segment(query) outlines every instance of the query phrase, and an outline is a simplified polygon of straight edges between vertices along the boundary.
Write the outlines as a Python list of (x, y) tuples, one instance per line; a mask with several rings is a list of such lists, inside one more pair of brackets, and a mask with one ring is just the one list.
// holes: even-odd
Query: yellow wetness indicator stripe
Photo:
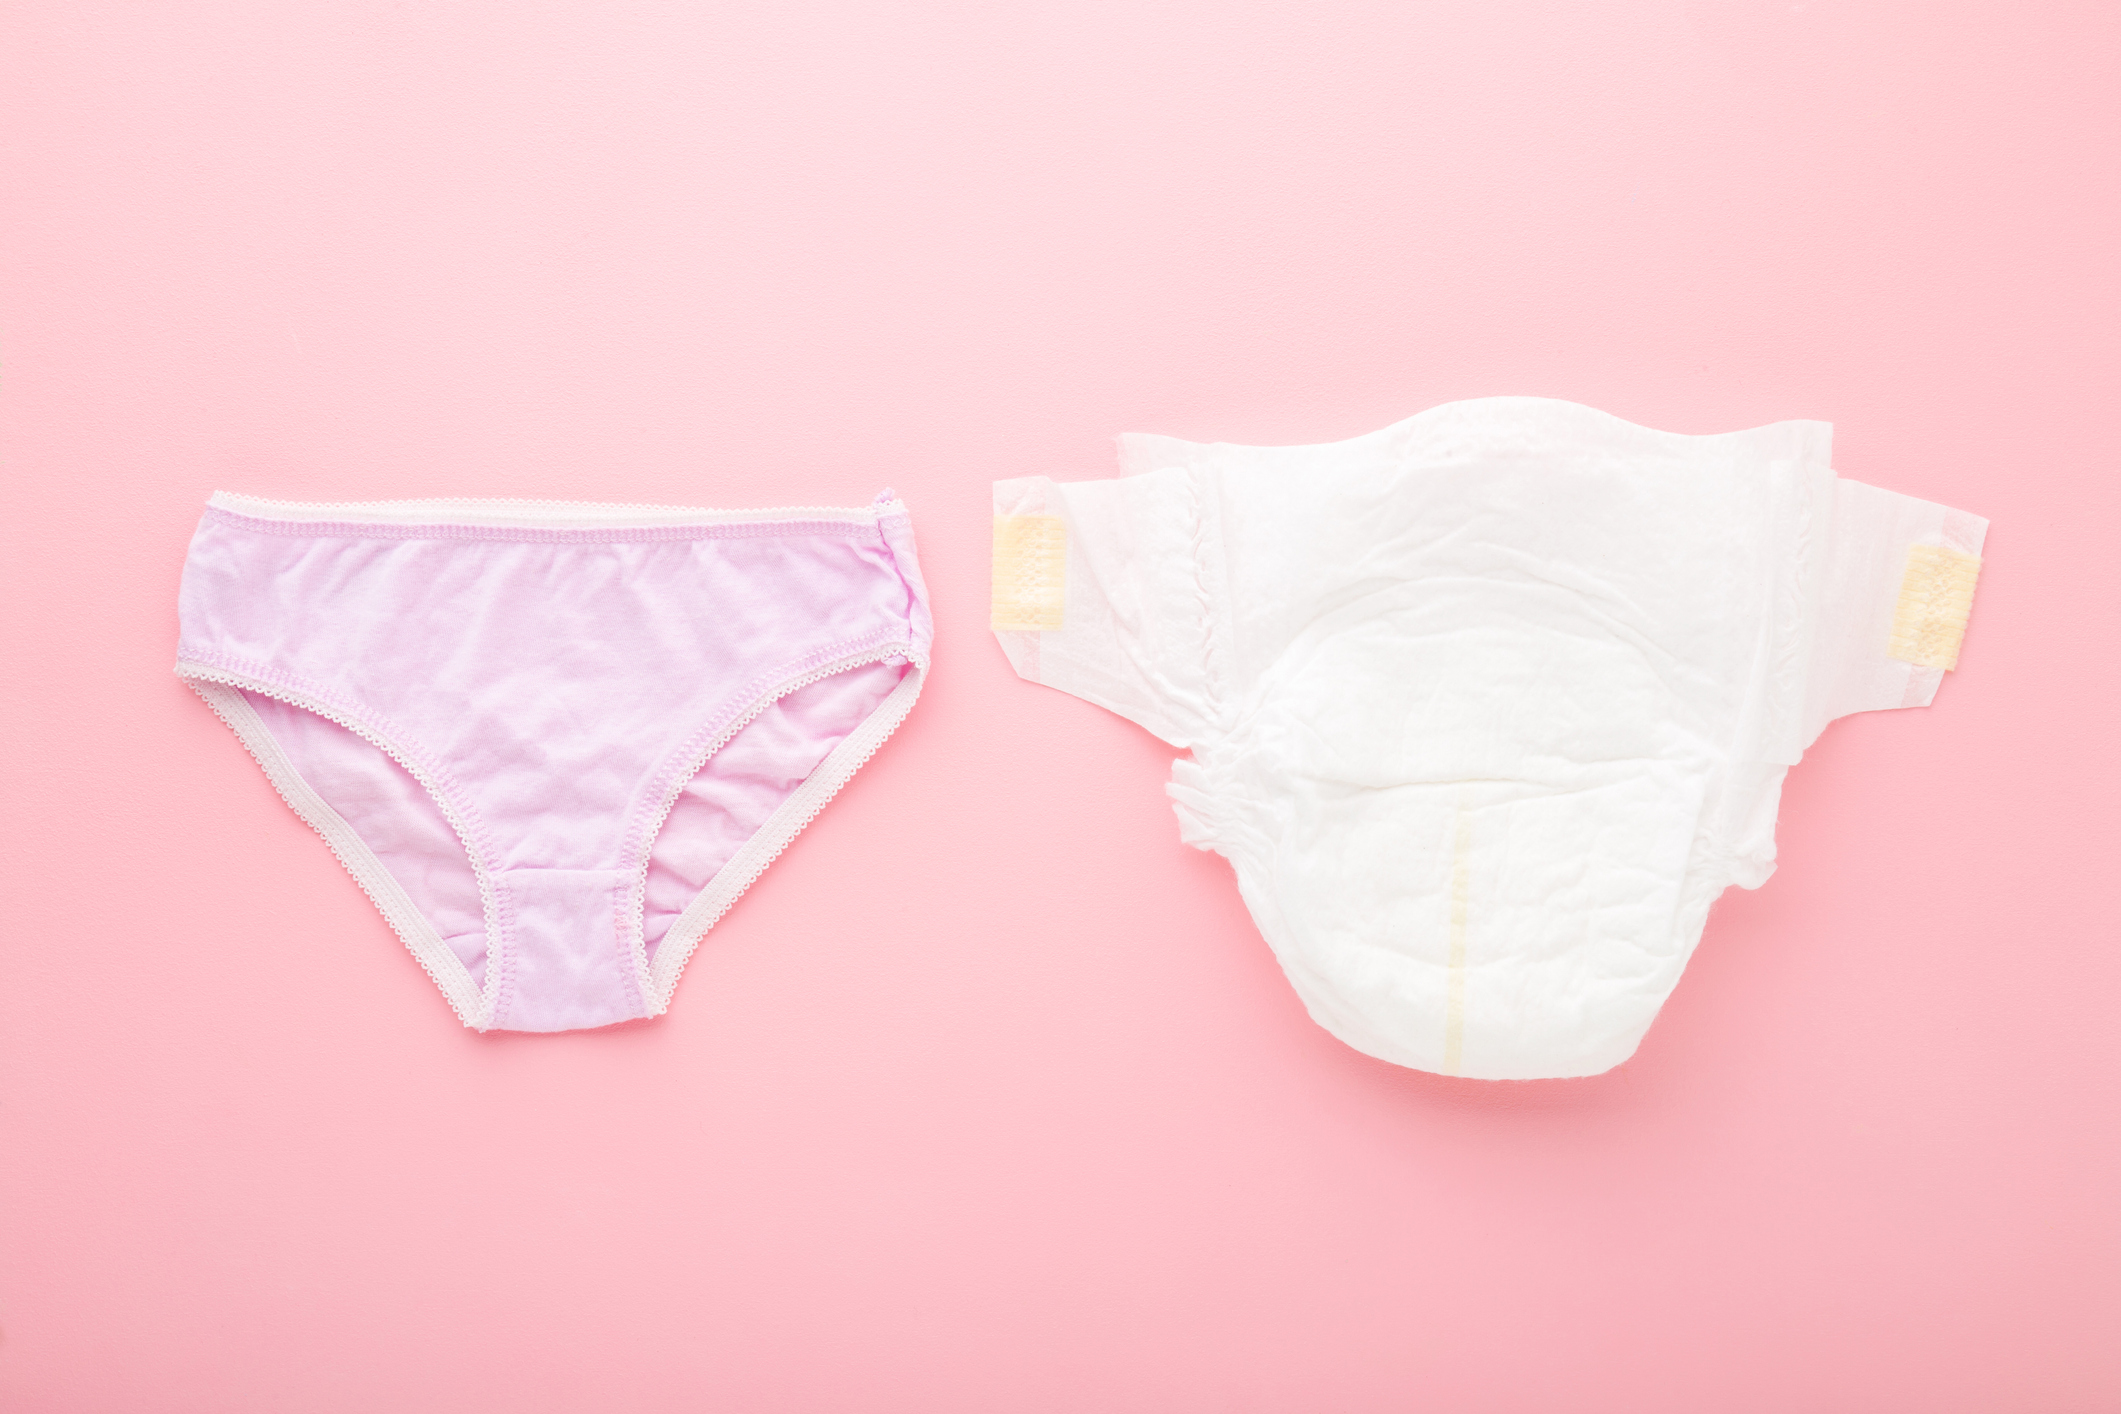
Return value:
[(1981, 564), (1981, 558), (1939, 545), (1912, 546), (1893, 620), (1888, 655), (1919, 666), (1950, 670), (1955, 667)]
[(1469, 903), (1469, 864), (1472, 823), (1471, 813), (1461, 803), (1457, 817), (1450, 894), (1450, 921), (1444, 1055), (1441, 1074), (1454, 1075), (1460, 1071), (1463, 1040), (1466, 979), (1466, 940)]
[(1062, 628), (1066, 581), (1066, 527), (1062, 517), (1043, 515), (995, 516), (993, 526), (991, 626), (995, 631), (1044, 631)]

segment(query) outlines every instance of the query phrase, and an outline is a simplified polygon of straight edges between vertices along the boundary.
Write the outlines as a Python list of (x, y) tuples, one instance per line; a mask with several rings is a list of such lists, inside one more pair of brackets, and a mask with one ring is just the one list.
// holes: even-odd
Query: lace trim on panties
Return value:
[[(714, 745), (698, 755), (693, 772), (771, 703), (801, 687), (864, 664), (900, 658), (911, 662), (912, 670), (885, 699), (797, 788), (721, 869), (668, 930), (660, 944), (649, 975), (649, 1014), (657, 1016), (668, 1008), (680, 974), (704, 936), (882, 746), (909, 714), (924, 682), (928, 661), (901, 641), (842, 658), (779, 686), (718, 735)], [(679, 774), (647, 836), (650, 846), (691, 773)], [(647, 868), (645, 855), (634, 887), (633, 919), (642, 917)], [(644, 946), (637, 924), (633, 942), (638, 951)]]
[(657, 1001), (646, 949), (646, 888), (656, 842), (687, 783), (740, 732), (774, 703), (803, 687), (867, 663), (906, 658), (911, 646), (899, 635), (886, 631), (862, 640), (838, 643), (755, 679), (737, 701), (744, 704), (734, 716), (710, 721), (674, 749), (646, 790), (623, 837), (622, 867), (633, 872), (633, 881), (616, 921), (620, 936), (626, 939), (634, 969), (630, 981), (646, 1014), (655, 1016), (667, 1007), (667, 999)]
[[(350, 825), (304, 781), (241, 692), (249, 690), (286, 700), (360, 734), (419, 778), (463, 839), (464, 825), (421, 773), (371, 732), (312, 701), (304, 701), (235, 674), (212, 671), (192, 663), (179, 663), (178, 673), (235, 734), (288, 806), (318, 834), (434, 982), (465, 1026), (483, 1030), (491, 1017), (492, 976), (484, 997), (467, 969)], [(487, 874), (466, 846), (477, 875), (488, 932), (488, 969), (497, 968), (500, 949), (494, 936), (494, 900)]]
[(447, 498), (346, 502), (283, 501), (218, 491), (208, 499), (208, 509), (245, 522), (259, 522), (263, 533), (316, 534), (341, 526), (454, 531), (469, 530), (616, 531), (620, 530), (776, 527), (751, 533), (840, 534), (873, 530), (880, 520), (909, 514), (905, 504), (887, 491), (877, 503), (863, 507), (801, 507), (722, 509), (664, 505), (491, 498)]

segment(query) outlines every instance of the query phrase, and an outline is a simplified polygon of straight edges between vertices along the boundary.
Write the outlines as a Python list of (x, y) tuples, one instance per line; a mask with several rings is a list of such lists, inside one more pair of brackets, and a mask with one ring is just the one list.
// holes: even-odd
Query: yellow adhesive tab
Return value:
[(1922, 544), (1911, 547), (1893, 622), (1888, 650), (1890, 657), (1920, 666), (1953, 669), (1956, 663), (1981, 563), (1980, 557), (1937, 545)]
[(991, 627), (997, 631), (1048, 631), (1062, 628), (1066, 585), (1066, 529), (1063, 517), (1044, 515), (994, 516), (992, 576)]

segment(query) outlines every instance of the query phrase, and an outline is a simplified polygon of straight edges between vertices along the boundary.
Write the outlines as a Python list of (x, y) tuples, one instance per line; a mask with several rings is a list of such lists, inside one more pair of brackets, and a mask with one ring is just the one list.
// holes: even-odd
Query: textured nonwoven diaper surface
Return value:
[(1371, 435), (1331, 445), (1265, 448), (1123, 436), (1120, 478), (1064, 484), (1037, 477), (996, 483), (993, 628), (1018, 673), (1114, 710), (1183, 749), (1169, 785), (1185, 841), (1228, 857), (1252, 916), (1315, 1020), (1359, 1051), (1423, 1070), (1488, 1079), (1594, 1075), (1630, 1057), (1698, 942), (1710, 902), (1727, 886), (1756, 887), (1773, 871), (1775, 815), (1783, 776), (1830, 719), (1851, 712), (1927, 704), (1958, 655), (1987, 525), (1981, 518), (1836, 477), (1827, 423), (1797, 421), (1712, 437), (1661, 433), (1564, 401), (1505, 398), (1444, 405)]

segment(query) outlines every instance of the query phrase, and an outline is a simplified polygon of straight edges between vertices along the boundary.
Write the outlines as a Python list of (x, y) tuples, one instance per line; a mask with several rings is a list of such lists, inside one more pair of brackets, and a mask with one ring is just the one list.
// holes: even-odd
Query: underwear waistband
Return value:
[(553, 532), (678, 532), (741, 534), (874, 534), (882, 522), (907, 514), (906, 503), (888, 490), (866, 507), (760, 507), (749, 509), (623, 505), (595, 500), (513, 500), (467, 496), (426, 500), (277, 500), (217, 491), (205, 501), (208, 518), (264, 534), (367, 534), (384, 538), (423, 538), (427, 536), (491, 538), (478, 532), (529, 532), (537, 539)]

